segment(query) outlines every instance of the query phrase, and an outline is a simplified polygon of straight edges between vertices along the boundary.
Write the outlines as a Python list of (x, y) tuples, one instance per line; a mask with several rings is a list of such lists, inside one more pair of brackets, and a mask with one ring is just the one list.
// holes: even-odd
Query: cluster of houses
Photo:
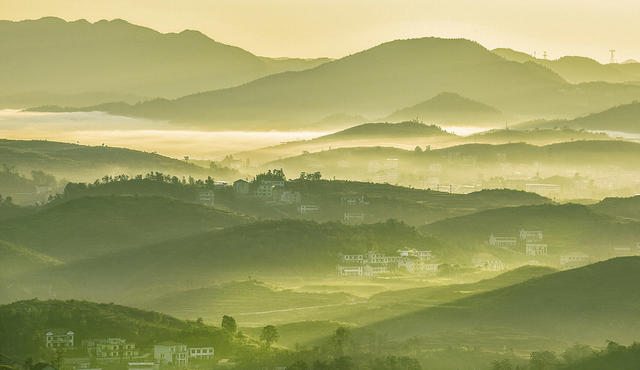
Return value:
[(490, 235), (488, 242), (491, 246), (519, 252), (524, 252), (525, 255), (534, 257), (539, 256), (546, 256), (548, 253), (548, 244), (543, 242), (544, 236), (543, 232), (541, 231), (520, 230), (519, 236), (515, 237), (513, 236), (496, 236), (493, 234)]
[(345, 277), (349, 276), (362, 277), (360, 276), (370, 277), (381, 274), (387, 273), (394, 270), (401, 270), (411, 273), (421, 273), (428, 274), (437, 272), (439, 264), (434, 262), (435, 258), (430, 250), (426, 250), (404, 249), (406, 250), (398, 250), (396, 256), (390, 256), (374, 251), (370, 251), (365, 254), (340, 254), (337, 268), (338, 274)]
[(170, 342), (163, 342), (155, 344), (151, 353), (141, 353), (134, 343), (129, 342), (123, 338), (104, 338), (83, 340), (78, 348), (74, 332), (70, 330), (50, 329), (45, 334), (45, 348), (54, 349), (72, 350), (76, 353), (85, 353), (80, 357), (65, 356), (64, 368), (72, 369), (99, 370), (90, 366), (91, 363), (105, 365), (116, 362), (128, 364), (129, 370), (157, 370), (162, 367), (168, 366), (173, 367), (187, 367), (190, 360), (213, 360), (215, 353), (214, 347), (190, 347), (182, 343)]

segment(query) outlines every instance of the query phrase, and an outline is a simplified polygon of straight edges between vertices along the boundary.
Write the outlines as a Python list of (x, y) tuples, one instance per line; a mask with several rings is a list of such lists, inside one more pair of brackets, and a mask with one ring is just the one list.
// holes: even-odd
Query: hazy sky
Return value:
[(18, 20), (53, 15), (69, 20), (84, 18), (91, 20), (121, 18), (165, 32), (196, 29), (221, 42), (239, 46), (259, 55), (312, 57), (321, 56), (340, 57), (393, 39), (426, 36), (461, 37), (473, 39), (488, 47), (510, 47), (531, 53), (536, 50), (540, 56), (545, 49), (552, 58), (567, 55), (583, 55), (592, 57), (604, 62), (609, 60), (609, 49), (617, 49), (617, 59), (621, 61), (630, 58), (640, 59), (640, 0), (383, 0), (32, 0), (0, 0), (0, 19)]

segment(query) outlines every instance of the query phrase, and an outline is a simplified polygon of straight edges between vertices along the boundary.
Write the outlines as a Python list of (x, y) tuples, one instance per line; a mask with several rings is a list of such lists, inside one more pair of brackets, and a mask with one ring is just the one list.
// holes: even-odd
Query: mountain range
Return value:
[(0, 79), (3, 83), (3, 90), (0, 96), (0, 106), (13, 107), (26, 107), (38, 105), (88, 105), (121, 100), (131, 102), (158, 97), (172, 98), (193, 93), (239, 85), (263, 76), (284, 71), (305, 69), (327, 62), (326, 58), (314, 59), (270, 58), (260, 57), (240, 48), (217, 42), (197, 31), (188, 30), (178, 33), (164, 34), (148, 28), (132, 24), (120, 19), (102, 20), (92, 23), (82, 19), (70, 22), (54, 17), (46, 17), (41, 19), (16, 22), (0, 20), (0, 46), (3, 51), (3, 64), (6, 68), (0, 68)]

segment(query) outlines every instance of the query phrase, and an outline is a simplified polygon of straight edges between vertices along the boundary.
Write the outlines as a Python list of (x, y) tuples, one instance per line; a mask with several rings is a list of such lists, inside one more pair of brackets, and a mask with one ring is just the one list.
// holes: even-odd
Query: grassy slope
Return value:
[(282, 220), (259, 222), (162, 242), (143, 247), (124, 250), (92, 259), (77, 261), (30, 276), (23, 281), (25, 286), (38, 287), (45, 281), (49, 281), (60, 296), (86, 297), (92, 299), (110, 299), (116, 297), (121, 300), (140, 301), (166, 293), (167, 289), (180, 289), (210, 285), (214, 283), (244, 279), (248, 276), (260, 279), (275, 277), (323, 277), (334, 274), (335, 263), (339, 253), (364, 252), (373, 248), (390, 254), (403, 247), (423, 248), (428, 247), (443, 256), (454, 251), (443, 248), (439, 241), (422, 235), (409, 226), (395, 222), (354, 227), (333, 223), (319, 224), (307, 221)]
[(590, 207), (597, 212), (617, 216), (635, 219), (640, 221), (640, 195), (628, 198), (606, 198)]
[(146, 173), (150, 171), (157, 171), (180, 176), (184, 175), (197, 177), (216, 176), (215, 171), (191, 164), (175, 159), (156, 154), (122, 148), (95, 146), (87, 146), (57, 142), (30, 140), (14, 140), (0, 139), (0, 154), (1, 162), (10, 166), (15, 166), (20, 172), (27, 173), (32, 170), (39, 170), (72, 180), (83, 180), (100, 178), (106, 174), (116, 175), (124, 173), (132, 175)]
[(62, 262), (56, 259), (41, 253), (36, 252), (27, 248), (16, 245), (8, 242), (0, 241), (0, 279), (6, 279), (16, 275), (26, 273), (26, 272), (61, 264)]
[(439, 221), (424, 226), (420, 229), (452, 243), (470, 246), (479, 246), (487, 241), (491, 233), (499, 236), (506, 235), (517, 236), (521, 229), (530, 230), (542, 230), (545, 236), (545, 240), (549, 245), (549, 253), (555, 255), (571, 251), (580, 251), (600, 257), (608, 257), (612, 251), (612, 247), (625, 246), (634, 246), (640, 238), (640, 223), (635, 221), (619, 219), (608, 215), (597, 213), (585, 206), (573, 204), (564, 205), (547, 205), (504, 208), (484, 211), (469, 215)]
[(123, 338), (135, 343), (144, 352), (149, 351), (151, 344), (168, 340), (180, 341), (193, 346), (216, 345), (216, 352), (228, 350), (229, 337), (220, 329), (191, 322), (186, 322), (164, 314), (111, 304), (103, 304), (73, 300), (68, 301), (54, 300), (41, 301), (37, 300), (20, 301), (0, 306), (0, 345), (5, 353), (34, 356), (42, 346), (42, 335), (50, 329), (74, 330), (76, 343), (80, 343), (84, 339), (116, 337)]
[(76, 199), (45, 208), (31, 215), (10, 219), (0, 224), (0, 234), (3, 239), (67, 261), (105, 254), (113, 251), (188, 235), (246, 222), (246, 218), (196, 204), (158, 197), (104, 196), (106, 197), (88, 197)]
[(385, 332), (396, 338), (406, 338), (427, 333), (488, 327), (502, 327), (523, 331), (527, 333), (590, 343), (601, 343), (602, 338), (625, 341), (636, 339), (639, 328), (635, 317), (640, 307), (640, 294), (631, 276), (637, 275), (640, 270), (640, 256), (614, 259), (577, 269), (550, 274), (524, 282), (423, 310), (372, 325), (372, 329)]

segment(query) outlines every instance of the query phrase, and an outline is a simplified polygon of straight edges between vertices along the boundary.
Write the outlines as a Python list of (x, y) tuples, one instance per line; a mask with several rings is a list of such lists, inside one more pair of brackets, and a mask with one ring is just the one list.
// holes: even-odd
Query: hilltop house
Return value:
[(244, 195), (248, 194), (250, 190), (250, 183), (242, 179), (238, 179), (233, 183), (233, 187), (234, 193)]
[(120, 338), (106, 338), (102, 339), (95, 339), (82, 341), (85, 346), (89, 355), (99, 361), (122, 360), (124, 359), (129, 360), (133, 359), (139, 356), (135, 343), (127, 343), (126, 339)]
[(196, 347), (194, 348), (189, 348), (189, 358), (191, 359), (204, 360), (208, 360), (213, 359), (214, 355), (214, 347)]
[(74, 339), (75, 335), (73, 331), (69, 330), (55, 329), (51, 329), (45, 333), (45, 346), (48, 348), (72, 348), (75, 346)]
[(497, 247), (515, 247), (517, 244), (517, 239), (514, 237), (498, 237), (496, 236), (492, 233), (489, 238), (489, 245)]
[(186, 345), (173, 342), (164, 342), (159, 344), (154, 345), (154, 360), (161, 365), (170, 365), (178, 367), (188, 367), (189, 353)]

